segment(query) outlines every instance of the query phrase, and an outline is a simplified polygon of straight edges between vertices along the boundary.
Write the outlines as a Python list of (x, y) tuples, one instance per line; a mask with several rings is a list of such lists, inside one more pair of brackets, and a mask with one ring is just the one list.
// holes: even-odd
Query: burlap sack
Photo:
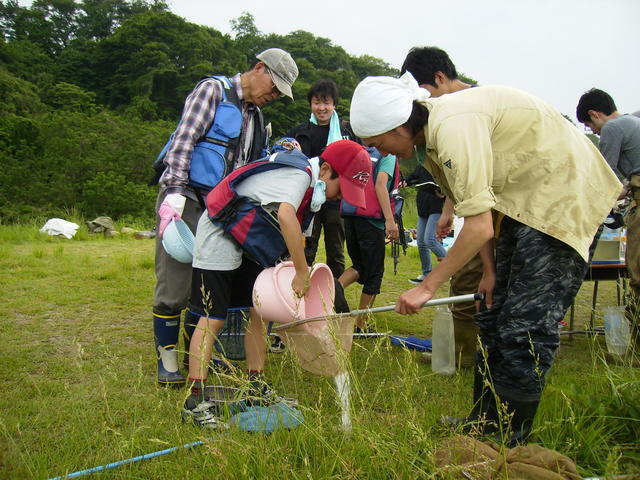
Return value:
[(489, 441), (482, 442), (473, 438), (465, 436), (455, 436), (445, 442), (442, 448), (436, 451), (434, 455), (434, 463), (443, 470), (439, 473), (449, 478), (484, 480), (508, 479), (513, 480), (581, 480), (573, 461), (560, 453), (535, 444), (521, 446), (511, 449), (501, 450), (499, 446)]

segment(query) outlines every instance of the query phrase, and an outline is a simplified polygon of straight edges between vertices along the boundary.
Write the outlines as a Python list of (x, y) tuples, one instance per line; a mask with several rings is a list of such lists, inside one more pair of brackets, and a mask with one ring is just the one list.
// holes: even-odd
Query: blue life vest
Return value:
[[(278, 223), (277, 216), (267, 211), (259, 204), (246, 197), (237, 195), (236, 186), (249, 176), (282, 167), (294, 167), (306, 172), (312, 179), (312, 170), (307, 157), (296, 150), (275, 153), (269, 157), (247, 164), (233, 171), (220, 182), (206, 197), (207, 213), (213, 224), (221, 227), (225, 233), (232, 237), (252, 260), (264, 267), (275, 266), (287, 254), (287, 248)], [(309, 224), (313, 216), (309, 209), (314, 188), (309, 186), (297, 211), (297, 217), (304, 230)]]
[[(219, 76), (214, 78), (222, 83), (222, 98), (216, 108), (214, 120), (211, 126), (205, 135), (194, 147), (191, 160), (189, 176), (189, 185), (208, 191), (233, 170), (235, 161), (234, 156), (242, 128), (242, 113), (239, 107), (239, 102), (234, 87), (226, 77)], [(235, 103), (229, 100), (232, 91), (235, 98)]]
[[(189, 185), (197, 189), (208, 192), (233, 170), (235, 162), (238, 143), (242, 132), (243, 120), (240, 101), (233, 85), (227, 77), (221, 76), (212, 76), (201, 80), (198, 85), (212, 78), (221, 83), (222, 98), (216, 107), (214, 119), (206, 134), (195, 144), (191, 158), (189, 176)], [(249, 161), (260, 158), (266, 154), (266, 137), (263, 126), (261, 114), (258, 109), (254, 131), (253, 147), (249, 157)], [(173, 141), (175, 131), (154, 162), (154, 168), (161, 173), (164, 168), (164, 159)]]
[[(375, 190), (375, 186), (382, 156), (378, 150), (373, 147), (365, 147), (370, 155), (373, 165), (372, 171), (373, 173), (372, 180), (366, 183), (364, 191), (365, 195), (365, 207), (357, 207), (343, 200), (341, 202), (341, 216), (357, 216), (374, 219), (385, 219)], [(399, 163), (396, 159), (394, 174), (390, 184), (389, 191), (391, 210), (395, 216), (401, 215), (403, 199), (400, 197), (398, 187), (400, 178)]]

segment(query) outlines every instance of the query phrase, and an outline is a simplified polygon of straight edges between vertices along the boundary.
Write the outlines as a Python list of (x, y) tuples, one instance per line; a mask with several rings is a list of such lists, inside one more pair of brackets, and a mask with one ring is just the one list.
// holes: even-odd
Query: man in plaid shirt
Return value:
[[(158, 361), (158, 384), (184, 386), (185, 378), (178, 368), (177, 351), (181, 312), (187, 305), (190, 293), (192, 269), (191, 264), (180, 263), (169, 256), (162, 246), (162, 236), (166, 227), (172, 219), (182, 219), (194, 233), (204, 205), (202, 200), (208, 192), (189, 185), (191, 160), (194, 147), (204, 136), (213, 123), (217, 107), (223, 96), (221, 80), (209, 78), (198, 83), (186, 99), (183, 112), (164, 160), (165, 169), (159, 181), (160, 188), (156, 203), (157, 217), (157, 230), (155, 260), (156, 285), (154, 294), (153, 315), (155, 344)], [(290, 54), (280, 49), (272, 48), (257, 54), (257, 63), (247, 72), (233, 76), (229, 81), (240, 102), (242, 117), (242, 129), (234, 155), (234, 169), (263, 156), (268, 140), (259, 108), (283, 95), (293, 98), (291, 88), (298, 75), (298, 69)], [(185, 351), (189, 350), (188, 343), (199, 317), (187, 310), (185, 318)]]

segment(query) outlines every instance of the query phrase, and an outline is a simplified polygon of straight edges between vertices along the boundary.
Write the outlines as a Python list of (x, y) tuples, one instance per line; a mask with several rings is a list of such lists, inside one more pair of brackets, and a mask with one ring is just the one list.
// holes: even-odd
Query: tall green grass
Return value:
[[(233, 430), (224, 433), (208, 432), (180, 421), (180, 408), (188, 391), (158, 388), (155, 381), (155, 361), (150, 313), (153, 288), (153, 240), (138, 240), (126, 235), (110, 238), (88, 235), (85, 230), (72, 240), (52, 238), (38, 232), (41, 223), (18, 227), (0, 226), (0, 356), (2, 391), (0, 398), (0, 478), (43, 479), (207, 438), (204, 446), (113, 469), (101, 476), (117, 479), (178, 478), (200, 479), (225, 478), (433, 478), (439, 473), (431, 457), (443, 440), (454, 434), (436, 424), (440, 415), (465, 415), (471, 407), (471, 373), (463, 370), (452, 376), (434, 375), (415, 352), (399, 349), (384, 338), (355, 341), (351, 356), (353, 433), (347, 436), (340, 430), (340, 412), (332, 379), (315, 376), (300, 369), (290, 352), (268, 356), (267, 377), (280, 393), (298, 398), (306, 420), (299, 428), (261, 436)], [(640, 375), (637, 368), (606, 362), (603, 337), (576, 336), (570, 343), (565, 336), (549, 379), (531, 439), (572, 457), (583, 476), (640, 473), (638, 448)], [(420, 268), (416, 249), (400, 259), (396, 277), (389, 257), (379, 305), (393, 302)], [(433, 311), (425, 308), (421, 314), (405, 318), (392, 313), (378, 314), (374, 319), (379, 330), (423, 336), (430, 336)], [(589, 319), (592, 286), (585, 283), (576, 301), (578, 327)], [(599, 305), (615, 305), (615, 286), (609, 282), (600, 284)], [(211, 376), (212, 384), (241, 385), (244, 380), (239, 376)], [(350, 305), (357, 306), (358, 286), (347, 289)], [(437, 296), (448, 295), (448, 286), (443, 286)]]

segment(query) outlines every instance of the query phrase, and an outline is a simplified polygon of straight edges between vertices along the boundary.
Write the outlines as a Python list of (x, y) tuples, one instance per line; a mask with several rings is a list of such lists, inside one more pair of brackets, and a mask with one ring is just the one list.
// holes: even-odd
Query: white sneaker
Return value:
[(409, 279), (408, 280), (409, 282), (413, 284), (420, 284), (423, 280), (426, 277), (422, 274), (415, 278)]
[(186, 423), (191, 422), (204, 428), (220, 430), (221, 429), (228, 429), (229, 425), (223, 421), (217, 416), (218, 414), (219, 405), (213, 402), (205, 400), (201, 402), (198, 396), (191, 395), (186, 400), (182, 410), (182, 420)]

